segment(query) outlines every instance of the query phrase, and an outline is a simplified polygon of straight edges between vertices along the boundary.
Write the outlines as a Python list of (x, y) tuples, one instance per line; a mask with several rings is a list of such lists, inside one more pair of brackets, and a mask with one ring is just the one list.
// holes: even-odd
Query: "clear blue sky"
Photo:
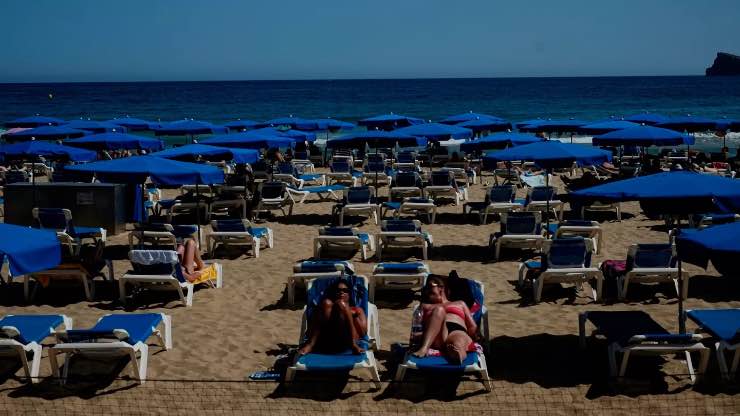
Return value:
[(491, 0), (313, 0), (256, 1), (234, 0), (125, 0), (0, 0), (0, 82), (53, 81), (199, 80), (434, 77), (485, 77), (702, 74), (719, 50), (740, 54), (740, 3), (736, 0), (624, 0), (620, 1), (568, 0), (495, 1)]

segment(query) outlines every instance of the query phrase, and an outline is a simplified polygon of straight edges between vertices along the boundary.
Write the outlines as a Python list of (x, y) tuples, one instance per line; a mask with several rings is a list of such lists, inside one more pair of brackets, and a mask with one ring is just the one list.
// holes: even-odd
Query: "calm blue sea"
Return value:
[(259, 120), (292, 115), (303, 117), (331, 117), (352, 121), (379, 114), (392, 112), (434, 120), (449, 115), (469, 111), (492, 114), (515, 121), (538, 117), (549, 118), (575, 117), (581, 119), (594, 120), (646, 111), (677, 115), (693, 114), (715, 118), (740, 118), (740, 77), (720, 77), (687, 76), (683, 77), (620, 77), (445, 79), (345, 80), (277, 81), (98, 83), (0, 84), (0, 122), (37, 113), (69, 119), (78, 118), (106, 119), (124, 115), (155, 120), (170, 121), (188, 117), (220, 123), (239, 118)]

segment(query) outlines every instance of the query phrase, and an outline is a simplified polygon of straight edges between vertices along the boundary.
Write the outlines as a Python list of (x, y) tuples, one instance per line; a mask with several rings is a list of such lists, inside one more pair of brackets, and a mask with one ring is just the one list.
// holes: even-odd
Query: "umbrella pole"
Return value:
[(32, 160), (31, 165), (32, 186), (32, 201), (33, 203), (32, 208), (36, 207), (36, 203), (35, 180), (36, 176), (34, 170), (34, 166), (35, 164), (34, 159), (30, 159)]
[(686, 326), (684, 312), (682, 290), (683, 286), (682, 269), (682, 262), (680, 256), (677, 263), (678, 269), (678, 311), (679, 329), (679, 333), (682, 334), (686, 333)]
[(196, 216), (198, 244), (198, 249), (200, 249), (201, 237), (201, 232), (200, 209), (200, 200), (199, 185), (197, 181), (195, 185), (196, 191)]
[[(139, 223), (143, 225), (146, 212), (145, 203), (145, 182), (142, 182), (141, 187), (141, 198), (140, 203), (139, 205), (141, 210), (141, 214), (139, 219)], [(139, 249), (143, 249), (143, 236), (139, 240)]]
[(550, 235), (550, 231), (549, 226), (550, 222), (549, 217), (549, 208), (550, 204), (549, 203), (550, 199), (549, 184), (549, 170), (545, 168), (545, 180), (547, 192), (546, 207), (546, 232), (549, 239)]

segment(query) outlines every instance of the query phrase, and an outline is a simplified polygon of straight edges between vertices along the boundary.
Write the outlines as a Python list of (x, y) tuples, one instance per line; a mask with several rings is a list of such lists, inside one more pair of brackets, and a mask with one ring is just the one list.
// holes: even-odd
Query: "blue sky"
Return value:
[(71, 81), (300, 79), (353, 78), (498, 77), (702, 74), (719, 50), (740, 54), (740, 7), (737, 0), (652, 0), (648, 1), (626, 0), (611, 2), (588, 0), (475, 1), (409, 0), (313, 0), (255, 1), (223, 0), (130, 0), (126, 1), (40, 0), (1, 0), (0, 51), (0, 82)]

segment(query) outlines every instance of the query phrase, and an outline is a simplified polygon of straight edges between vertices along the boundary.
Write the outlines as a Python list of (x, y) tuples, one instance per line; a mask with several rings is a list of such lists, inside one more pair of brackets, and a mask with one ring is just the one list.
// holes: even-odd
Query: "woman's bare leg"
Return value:
[(444, 326), (446, 313), (443, 305), (437, 305), (432, 310), (429, 316), (423, 335), (422, 343), (419, 349), (412, 354), (418, 357), (424, 357), (427, 355), (428, 351), (432, 344), (438, 337)]
[(455, 331), (450, 333), (445, 341), (445, 354), (451, 362), (458, 364), (462, 363), (467, 356), (467, 351), (468, 347), (472, 341), (471, 337), (463, 331)]
[(314, 312), (310, 323), (307, 330), (310, 339), (297, 351), (301, 355), (309, 354), (315, 346), (321, 333), (321, 330), (325, 323), (330, 320), (334, 304), (331, 300), (325, 299)]
[(360, 338), (359, 334), (354, 324), (354, 319), (351, 308), (346, 302), (340, 301), (333, 304), (338, 316), (344, 330), (349, 332), (351, 344), (350, 347), (356, 355), (365, 351), (357, 345), (357, 342)]

